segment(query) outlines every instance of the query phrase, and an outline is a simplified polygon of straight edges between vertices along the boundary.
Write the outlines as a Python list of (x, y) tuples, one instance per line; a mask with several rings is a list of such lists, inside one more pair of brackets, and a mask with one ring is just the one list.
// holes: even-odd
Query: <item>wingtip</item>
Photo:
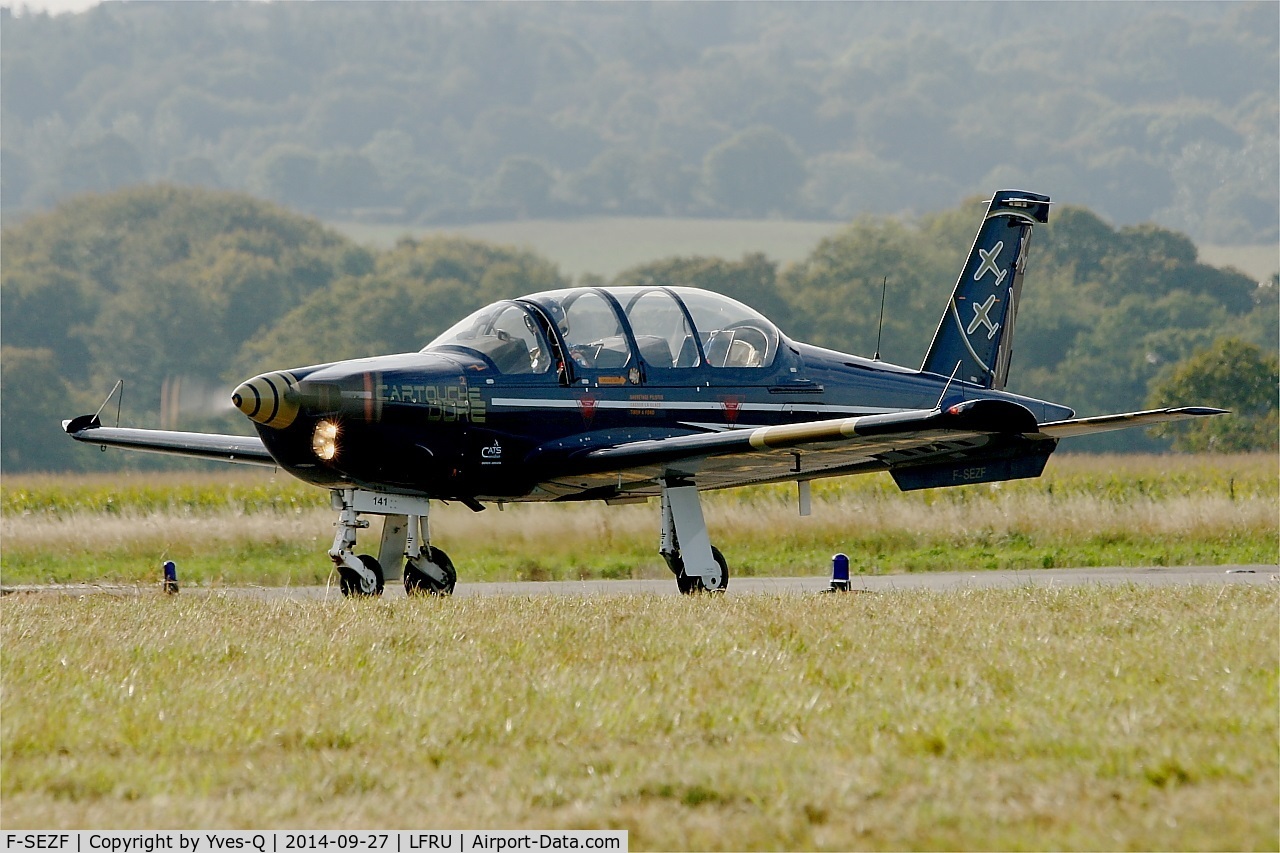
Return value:
[(1232, 410), (1228, 410), (1214, 407), (1195, 406), (1183, 407), (1172, 408), (1168, 410), (1169, 412), (1191, 416), (1211, 416), (1225, 414), (1230, 414)]
[(64, 430), (67, 434), (74, 435), (87, 429), (100, 426), (101, 423), (97, 414), (90, 415), (82, 415), (69, 420), (63, 420), (62, 425)]

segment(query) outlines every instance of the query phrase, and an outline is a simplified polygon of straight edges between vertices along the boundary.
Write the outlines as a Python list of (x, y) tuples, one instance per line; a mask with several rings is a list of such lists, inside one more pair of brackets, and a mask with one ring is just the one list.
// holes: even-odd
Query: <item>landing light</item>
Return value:
[(336, 457), (338, 450), (338, 439), (339, 429), (338, 424), (328, 420), (322, 420), (317, 425), (313, 434), (312, 443), (313, 452), (323, 461), (330, 461)]

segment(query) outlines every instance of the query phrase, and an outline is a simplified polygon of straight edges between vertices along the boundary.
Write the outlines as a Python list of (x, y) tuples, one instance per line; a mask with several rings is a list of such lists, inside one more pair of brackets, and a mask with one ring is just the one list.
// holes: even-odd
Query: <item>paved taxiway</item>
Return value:
[[(996, 588), (1043, 588), (1086, 585), (1134, 585), (1155, 586), (1198, 584), (1280, 584), (1280, 565), (1257, 565), (1008, 570), (976, 572), (945, 572), (854, 576), (851, 583), (852, 591), (883, 592), (915, 590), (942, 591)], [(490, 596), (679, 594), (672, 578), (648, 580), (603, 580), (531, 582), (458, 583), (454, 597)], [(340, 592), (335, 585), (299, 587), (218, 586), (185, 588), (182, 592), (187, 595), (217, 595), (268, 599), (279, 598), (306, 600), (341, 599)], [(828, 577), (795, 577), (791, 578), (731, 577), (727, 594), (803, 594), (821, 592), (829, 587)], [(37, 593), (74, 596), (97, 594), (134, 595), (160, 594), (158, 585), (114, 585), (84, 584), (9, 586), (0, 588), (1, 593)], [(388, 581), (385, 598), (405, 598), (405, 594), (399, 581)]]

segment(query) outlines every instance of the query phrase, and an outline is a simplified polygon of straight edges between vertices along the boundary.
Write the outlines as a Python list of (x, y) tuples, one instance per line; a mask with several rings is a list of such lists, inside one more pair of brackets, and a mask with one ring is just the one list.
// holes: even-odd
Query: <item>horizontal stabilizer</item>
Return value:
[(110, 446), (166, 454), (236, 463), (275, 467), (277, 464), (258, 437), (112, 427), (102, 427), (97, 415), (85, 415), (63, 422), (63, 429), (75, 440), (103, 447)]
[(1040, 477), (1057, 444), (1057, 441), (1022, 441), (1011, 444), (1008, 452), (983, 455), (957, 461), (951, 460), (941, 463), (895, 468), (890, 468), (890, 474), (901, 491), (1005, 481)]

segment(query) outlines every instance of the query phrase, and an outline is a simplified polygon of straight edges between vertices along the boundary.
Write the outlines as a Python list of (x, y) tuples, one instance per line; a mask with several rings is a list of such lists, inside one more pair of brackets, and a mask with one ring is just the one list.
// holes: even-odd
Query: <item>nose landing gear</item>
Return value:
[(362, 568), (354, 570), (344, 564), (339, 566), (339, 587), (344, 597), (373, 597), (382, 595), (385, 583), (381, 564), (371, 555), (358, 555), (356, 559)]
[[(451, 595), (456, 583), (456, 572), (447, 554), (429, 544), (428, 531), (429, 500), (425, 498), (384, 494), (355, 489), (342, 489), (332, 491), (334, 508), (339, 510), (336, 533), (329, 555), (338, 571), (340, 591), (347, 597), (381, 596), (385, 586), (384, 565), (394, 566), (399, 559), (404, 558), (404, 585), (407, 594)], [(379, 557), (354, 554), (357, 531), (369, 527), (369, 522), (360, 518), (362, 512), (386, 516)]]
[(384, 576), (380, 565), (376, 559), (368, 555), (356, 555), (353, 550), (356, 543), (356, 530), (369, 527), (369, 521), (361, 520), (355, 507), (354, 490), (334, 491), (335, 503), (339, 504), (340, 512), (333, 544), (328, 553), (339, 574), (339, 586), (344, 596), (376, 596), (382, 594), (384, 587)]

